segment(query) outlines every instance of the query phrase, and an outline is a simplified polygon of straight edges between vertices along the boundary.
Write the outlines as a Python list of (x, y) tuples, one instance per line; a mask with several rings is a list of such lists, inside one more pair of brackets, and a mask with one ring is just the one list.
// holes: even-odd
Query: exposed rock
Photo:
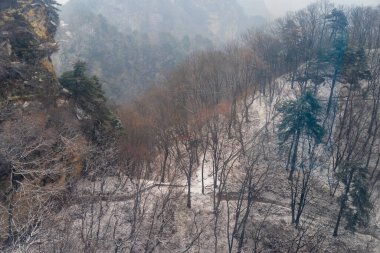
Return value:
[(8, 39), (4, 41), (0, 44), (0, 56), (5, 57), (3, 56), (7, 57), (11, 56), (12, 52), (12, 47), (9, 41), (9, 39)]
[(58, 108), (62, 107), (68, 104), (68, 101), (64, 99), (57, 99), (56, 104)]
[[(21, 238), (20, 234), (31, 235), (30, 228), (41, 221), (29, 220), (28, 212), (40, 215), (45, 215), (45, 211), (49, 210), (50, 199), (57, 198), (65, 189), (68, 180), (74, 176), (69, 169), (75, 166), (80, 173), (82, 166), (82, 157), (73, 143), (73, 137), (84, 148), (88, 143), (76, 117), (74, 108), (66, 99), (67, 93), (63, 92), (56, 75), (50, 57), (53, 52), (58, 48), (54, 40), (56, 26), (58, 22), (53, 0), (0, 0), (0, 193), (0, 205), (9, 207), (9, 209), (0, 209), (0, 252), (11, 252), (25, 240)], [(11, 221), (12, 233), (3, 222), (5, 217)], [(79, 158), (74, 162), (69, 159), (75, 156)]]
[(78, 106), (75, 107), (76, 115), (77, 119), (80, 120), (86, 120), (91, 119), (91, 116), (86, 113), (83, 109)]

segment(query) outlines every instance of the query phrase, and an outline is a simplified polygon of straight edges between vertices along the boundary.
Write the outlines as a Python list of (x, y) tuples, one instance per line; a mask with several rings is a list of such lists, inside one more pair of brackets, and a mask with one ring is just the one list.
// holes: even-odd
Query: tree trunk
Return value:
[(298, 194), (298, 185), (297, 187), (298, 178), (296, 184), (294, 182), (294, 178), (292, 178), (290, 183), (291, 185), (291, 210), (292, 224), (296, 223), (295, 222), (295, 214), (296, 202), (296, 198)]
[(354, 172), (354, 170), (352, 167), (351, 169), (348, 181), (345, 188), (345, 192), (344, 192), (340, 202), (340, 208), (338, 216), (334, 230), (333, 235), (334, 237), (338, 236), (338, 232), (341, 219), (343, 214), (345, 210), (349, 192), (350, 191), (350, 187), (352, 180)]
[(163, 183), (165, 182), (166, 170), (167, 160), (169, 155), (169, 151), (168, 147), (165, 147), (164, 152), (164, 160), (162, 165), (162, 169), (161, 180), (160, 179), (161, 183)]
[(229, 122), (228, 127), (228, 137), (230, 140), (233, 136), (232, 135), (232, 127), (235, 123), (236, 115), (236, 106), (237, 102), (236, 100), (236, 96), (234, 96), (231, 106)]
[(248, 198), (246, 210), (244, 216), (242, 220), (241, 234), (239, 240), (237, 253), (241, 253), (244, 245), (244, 243), (246, 228), (247, 223), (250, 212), (252, 206), (254, 201), (254, 197), (252, 183), (252, 178), (250, 178), (248, 196)]
[[(193, 161), (194, 157), (193, 159), (193, 155), (192, 153), (190, 154), (189, 169), (187, 177), (188, 185), (187, 204), (187, 207), (190, 208), (191, 208), (191, 183), (192, 175)], [(194, 151), (190, 151), (192, 152)]]
[(204, 152), (202, 161), (201, 172), (201, 180), (202, 188), (202, 192), (203, 196), (205, 194), (204, 191), (205, 188), (204, 183), (204, 170), (205, 160), (206, 152)]
[(335, 69), (334, 75), (332, 80), (332, 84), (331, 86), (329, 98), (327, 107), (326, 116), (326, 121), (329, 116), (331, 108), (333, 96), (335, 88), (337, 78), (338, 74), (338, 69)]
[(187, 207), (190, 208), (191, 208), (191, 177), (189, 177), (188, 180), (188, 187), (187, 202)]
[(307, 189), (303, 189), (308, 186), (303, 186), (302, 191), (301, 189), (301, 193), (300, 200), (298, 206), (297, 215), (295, 220), (295, 224), (297, 228), (298, 228), (300, 221), (300, 219), (302, 215), (306, 202), (307, 193)]
[(299, 140), (300, 138), (300, 130), (298, 130), (296, 136), (295, 142), (294, 145), (294, 149), (291, 161), (291, 165), (289, 177), (289, 180), (293, 180), (293, 176), (294, 172), (296, 169), (297, 157)]

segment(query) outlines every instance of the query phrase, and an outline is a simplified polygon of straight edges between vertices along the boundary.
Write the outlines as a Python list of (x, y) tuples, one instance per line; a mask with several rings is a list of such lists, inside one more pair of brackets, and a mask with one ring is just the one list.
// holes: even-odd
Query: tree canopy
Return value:
[(114, 117), (108, 108), (106, 104), (106, 100), (104, 92), (101, 84), (99, 80), (96, 76), (88, 77), (86, 74), (86, 63), (82, 61), (78, 61), (73, 65), (73, 70), (65, 72), (62, 75), (59, 79), (60, 82), (63, 87), (70, 91), (77, 105), (78, 105), (88, 114), (97, 121), (104, 123), (110, 123), (114, 121)]
[(278, 126), (278, 130), (280, 142), (280, 144), (284, 144), (291, 137), (297, 134), (305, 134), (315, 139), (316, 142), (321, 142), (324, 134), (324, 130), (320, 123), (320, 121), (318, 117), (321, 113), (322, 107), (320, 103), (315, 96), (311, 91), (307, 91), (295, 100), (285, 102), (278, 108), (278, 112), (283, 116), (281, 121)]

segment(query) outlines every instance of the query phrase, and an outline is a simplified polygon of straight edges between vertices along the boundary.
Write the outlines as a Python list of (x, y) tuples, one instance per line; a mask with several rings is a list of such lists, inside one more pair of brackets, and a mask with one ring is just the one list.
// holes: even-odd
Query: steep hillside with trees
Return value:
[[(33, 115), (31, 101), (41, 101), (28, 93), (3, 107), (0, 137), (2, 193), (1, 212), (3, 251), (60, 252), (346, 252), (379, 252), (380, 134), (379, 130), (380, 96), (380, 7), (353, 7), (340, 9), (324, 0), (278, 20), (264, 28), (246, 32), (238, 43), (230, 43), (223, 48), (194, 53), (165, 74), (161, 81), (131, 102), (114, 108), (120, 122), (114, 121), (114, 117), (106, 107), (99, 79), (87, 76), (84, 63), (80, 61), (53, 83), (59, 97), (40, 91), (38, 98), (50, 98), (44, 105), (47, 111), (41, 111), (41, 105)], [(29, 77), (11, 62), (20, 61), (18, 66), (41, 67), (45, 58), (33, 58), (40, 47), (17, 51), (17, 36), (8, 36), (2, 43), (2, 52), (12, 59), (1, 67), (12, 71), (1, 72), (6, 85), (7, 101), (12, 100), (12, 86), (17, 93), (31, 91), (25, 88), (38, 72), (33, 68)], [(15, 12), (13, 2), (8, 3), (4, 20), (28, 24), (27, 15), (20, 19), (10, 17), (31, 10), (47, 10), (41, 5), (21, 5)], [(119, 125), (117, 130), (103, 131), (102, 126)], [(49, 108), (60, 109), (59, 116), (50, 114)], [(67, 131), (55, 132), (66, 124), (71, 124)], [(17, 115), (9, 117), (9, 110)], [(7, 28), (6, 21), (0, 29)], [(36, 45), (23, 40), (26, 45)]]
[[(100, 123), (109, 122), (110, 113), (106, 107), (98, 80), (87, 79), (82, 72), (78, 73), (81, 83), (86, 85), (80, 93), (70, 85), (68, 73), (60, 80), (64, 87), (60, 84), (51, 61), (51, 55), (58, 50), (54, 37), (59, 21), (57, 10), (58, 5), (54, 0), (34, 1), (30, 0), (14, 1), (7, 0), (0, 3), (0, 156), (0, 251), (5, 252), (30, 252), (31, 247), (37, 243), (38, 238), (44, 234), (40, 227), (52, 225), (49, 220), (53, 219), (62, 207), (70, 187), (83, 173), (86, 157), (105, 145), (105, 138), (109, 144), (112, 135), (109, 130), (115, 127)], [(86, 119), (80, 117), (80, 111), (87, 115)]]
[(78, 15), (66, 19), (69, 23), (62, 26), (58, 32), (57, 40), (59, 41), (60, 51), (53, 59), (58, 72), (63, 72), (69, 70), (78, 59), (88, 62), (89, 73), (99, 76), (105, 85), (105, 89), (109, 98), (116, 102), (126, 101), (139, 94), (154, 83), (163, 79), (163, 74), (180, 62), (191, 52), (197, 49), (205, 49), (212, 45), (211, 41), (198, 35), (191, 39), (187, 36), (179, 39), (168, 33), (159, 33), (157, 42), (153, 42), (146, 33), (137, 31), (126, 34), (121, 33), (116, 27), (112, 25), (101, 15), (97, 15), (87, 10)]
[(59, 29), (57, 37), (61, 49), (53, 59), (58, 73), (69, 70), (78, 59), (88, 62), (90, 73), (98, 75), (103, 81), (107, 80), (105, 87), (108, 97), (117, 102), (127, 101), (162, 79), (164, 74), (182, 61), (192, 52), (210, 48), (214, 45), (237, 38), (250, 25), (263, 23), (263, 21), (256, 21), (247, 17), (240, 5), (235, 1), (184, 1), (180, 0), (172, 1), (99, 1), (75, 0), (68, 3), (62, 7), (61, 14), (63, 25)]

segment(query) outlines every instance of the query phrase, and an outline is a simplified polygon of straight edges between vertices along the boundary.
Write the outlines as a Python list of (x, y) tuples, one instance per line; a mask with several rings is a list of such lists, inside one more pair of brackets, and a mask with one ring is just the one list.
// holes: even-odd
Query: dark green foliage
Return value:
[(333, 46), (328, 52), (326, 61), (330, 63), (338, 73), (340, 73), (342, 68), (343, 68), (343, 61), (344, 59), (347, 46), (347, 40), (342, 38), (338, 38), (340, 39), (336, 39), (333, 43)]
[(333, 79), (354, 84), (358, 84), (359, 80), (368, 80), (370, 77), (370, 72), (368, 66), (365, 52), (363, 48), (355, 48), (349, 45), (347, 31), (347, 19), (343, 11), (341, 11), (334, 9), (329, 17), (331, 28), (331, 48), (326, 48), (325, 51), (320, 53), (318, 60), (321, 64), (326, 63), (334, 68), (334, 72)]
[[(319, 117), (322, 107), (312, 91), (308, 90), (295, 100), (285, 102), (278, 108), (278, 112), (282, 115), (282, 119), (278, 126), (278, 134), (281, 148), (287, 151), (286, 170), (290, 167), (289, 180), (290, 184), (291, 196), (292, 223), (298, 227), (300, 223), (301, 217), (308, 200), (309, 185), (311, 173), (313, 169), (313, 156), (314, 149), (322, 140), (324, 133), (324, 129), (320, 124)], [(304, 156), (305, 146), (301, 144), (306, 141), (308, 145), (308, 155)], [(298, 166), (298, 161), (302, 162)], [(305, 162), (310, 164), (306, 166)], [(293, 175), (297, 171), (296, 176)], [(302, 179), (302, 185), (300, 182)]]
[(73, 73), (75, 77), (85, 78), (86, 67), (86, 63), (82, 61), (79, 61), (74, 64), (74, 68)]
[(334, 8), (331, 13), (331, 14), (326, 17), (329, 22), (331, 31), (330, 38), (330, 39), (334, 40), (338, 38), (343, 38), (347, 37), (347, 31), (348, 21), (344, 11)]
[[(347, 222), (346, 229), (353, 231), (355, 231), (357, 226), (363, 227), (367, 227), (369, 223), (370, 217), (370, 212), (372, 208), (372, 204), (370, 200), (370, 196), (368, 186), (369, 186), (368, 177), (368, 171), (363, 167), (357, 167), (353, 172), (353, 176), (350, 188), (349, 196), (346, 197), (345, 201), (351, 200), (351, 205), (347, 205), (347, 209), (344, 213), (344, 216)], [(349, 182), (346, 180), (341, 180), (345, 185)], [(346, 174), (343, 178), (347, 178)]]
[(57, 7), (61, 5), (56, 1), (54, 0), (44, 0), (45, 5), (47, 9), (47, 16), (49, 20), (49, 21), (47, 24), (48, 29), (51, 34), (54, 35), (56, 32), (58, 27), (59, 21), (59, 16), (58, 12), (59, 10)]
[(347, 164), (339, 169), (336, 175), (340, 182), (344, 183), (344, 191), (338, 199), (340, 205), (340, 209), (333, 236), (337, 236), (341, 218), (343, 218), (347, 221), (346, 228), (347, 229), (354, 232), (358, 226), (363, 227), (367, 227), (370, 220), (370, 213), (373, 206), (370, 200), (369, 185), (369, 176), (368, 171), (365, 166), (362, 166), (354, 164)]
[(346, 82), (357, 85), (359, 82), (359, 80), (368, 80), (372, 77), (371, 76), (367, 62), (367, 60), (364, 49), (361, 48), (359, 49), (348, 48), (345, 52), (344, 58), (343, 61), (343, 70), (342, 77)]
[(59, 80), (62, 86), (71, 92), (76, 103), (88, 114), (93, 118), (98, 121), (105, 123), (111, 123), (114, 119), (113, 115), (109, 110), (106, 105), (106, 99), (100, 82), (96, 76), (90, 77), (86, 76), (86, 62), (78, 61), (74, 66), (73, 70), (63, 73)]
[(347, 44), (348, 42), (346, 38), (342, 37), (336, 37), (332, 42), (331, 47), (328, 47), (320, 50), (317, 55), (317, 62), (319, 66), (323, 69), (328, 70), (329, 66), (333, 68), (333, 73), (327, 74), (328, 77), (331, 77), (336, 81), (339, 77), (344, 67), (344, 63), (345, 55), (347, 48)]
[(317, 142), (321, 142), (324, 134), (324, 128), (319, 124), (319, 120), (318, 116), (321, 114), (322, 107), (317, 99), (311, 91), (307, 91), (298, 98), (298, 99), (290, 101), (285, 102), (278, 108), (278, 112), (283, 116), (282, 120), (278, 126), (278, 132), (281, 145), (288, 141), (290, 137), (296, 135), (297, 133), (304, 134), (313, 138)]
[(358, 84), (358, 80), (366, 80), (370, 79), (370, 73), (365, 52), (363, 48), (353, 48), (347, 45), (347, 41), (343, 39), (339, 39), (334, 42), (334, 46), (329, 50), (327, 50), (318, 56), (318, 63), (326, 68), (332, 66), (335, 72), (333, 77), (342, 82), (346, 82), (354, 84)]
[(320, 65), (324, 65), (325, 67), (332, 66), (334, 70), (333, 79), (336, 79), (339, 75), (343, 67), (343, 63), (345, 52), (347, 48), (348, 44), (348, 34), (347, 27), (348, 23), (347, 18), (345, 14), (342, 10), (333, 9), (330, 15), (326, 17), (329, 25), (330, 31), (329, 42), (324, 48), (320, 47), (317, 56), (317, 60)]

